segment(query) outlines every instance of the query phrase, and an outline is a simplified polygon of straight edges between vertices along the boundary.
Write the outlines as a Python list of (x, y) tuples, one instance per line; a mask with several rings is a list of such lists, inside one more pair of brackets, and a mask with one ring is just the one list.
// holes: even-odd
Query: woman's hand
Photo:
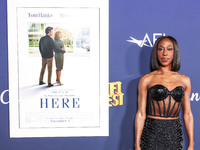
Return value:
[[(140, 146), (136, 147), (135, 146), (135, 150), (141, 150)], [(192, 150), (192, 149), (191, 148), (191, 150)]]
[(194, 147), (188, 147), (188, 149), (186, 150), (194, 150)]
[(191, 144), (189, 145), (187, 150), (194, 150), (194, 144)]

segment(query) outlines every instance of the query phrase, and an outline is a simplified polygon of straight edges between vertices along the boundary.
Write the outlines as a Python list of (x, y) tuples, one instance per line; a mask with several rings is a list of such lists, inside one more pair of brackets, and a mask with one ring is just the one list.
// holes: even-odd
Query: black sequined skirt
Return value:
[(164, 120), (147, 118), (146, 119), (143, 131), (142, 133), (140, 147), (141, 145), (141, 150), (182, 150), (183, 148), (182, 126), (180, 119), (170, 120)]

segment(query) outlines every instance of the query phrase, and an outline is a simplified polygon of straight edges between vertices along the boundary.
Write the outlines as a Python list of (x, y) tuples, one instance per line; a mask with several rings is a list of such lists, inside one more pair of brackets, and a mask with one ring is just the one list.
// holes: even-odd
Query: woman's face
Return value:
[(59, 34), (59, 39), (63, 38), (62, 37), (62, 33)]
[(170, 39), (166, 38), (165, 38), (161, 40), (158, 45), (157, 50), (158, 61), (159, 61), (161, 66), (165, 67), (167, 66), (171, 66), (173, 61), (174, 55), (174, 47), (173, 43)]

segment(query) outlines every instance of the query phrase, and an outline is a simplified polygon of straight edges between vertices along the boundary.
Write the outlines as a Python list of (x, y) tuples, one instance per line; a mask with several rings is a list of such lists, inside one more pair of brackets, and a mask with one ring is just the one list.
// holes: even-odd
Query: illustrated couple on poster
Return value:
[(47, 84), (43, 81), (44, 74), (47, 66), (48, 70), (48, 87), (54, 86), (51, 81), (52, 79), (53, 58), (54, 56), (53, 52), (55, 52), (56, 71), (56, 80), (58, 84), (59, 85), (63, 85), (63, 83), (61, 83), (61, 70), (63, 70), (64, 55), (65, 51), (64, 44), (62, 40), (61, 41), (62, 35), (63, 34), (59, 31), (56, 32), (54, 37), (54, 41), (51, 37), (54, 33), (53, 27), (47, 27), (45, 30), (46, 35), (42, 37), (41, 38), (39, 42), (39, 49), (42, 59), (42, 66), (40, 74), (39, 83), (39, 85)]

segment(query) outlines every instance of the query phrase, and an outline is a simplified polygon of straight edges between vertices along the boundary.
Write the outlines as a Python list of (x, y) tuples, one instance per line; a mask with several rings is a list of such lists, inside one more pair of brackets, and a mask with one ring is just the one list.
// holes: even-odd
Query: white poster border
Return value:
[[(66, 1), (59, 0), (55, 1), (51, 0), (37, 0), (33, 1), (13, 0), (7, 0), (8, 12), (8, 49), (9, 71), (9, 100), (10, 102), (9, 106), (10, 124), (10, 138), (37, 137), (64, 137), (95, 136), (108, 136), (109, 132), (108, 105), (108, 82), (109, 84), (108, 75), (108, 52), (109, 54), (108, 47), (109, 47), (108, 42), (108, 0), (64, 0)], [(100, 10), (100, 69), (99, 74), (100, 72), (100, 96), (99, 94), (100, 102), (100, 127), (82, 128), (39, 128), (41, 129), (35, 128), (19, 128), (19, 103), (20, 103), (18, 99), (19, 95), (18, 71), (18, 67), (17, 47), (17, 14), (16, 10), (20, 7), (45, 7), (49, 8), (50, 7), (54, 8), (58, 7), (91, 8), (99, 8)]]

